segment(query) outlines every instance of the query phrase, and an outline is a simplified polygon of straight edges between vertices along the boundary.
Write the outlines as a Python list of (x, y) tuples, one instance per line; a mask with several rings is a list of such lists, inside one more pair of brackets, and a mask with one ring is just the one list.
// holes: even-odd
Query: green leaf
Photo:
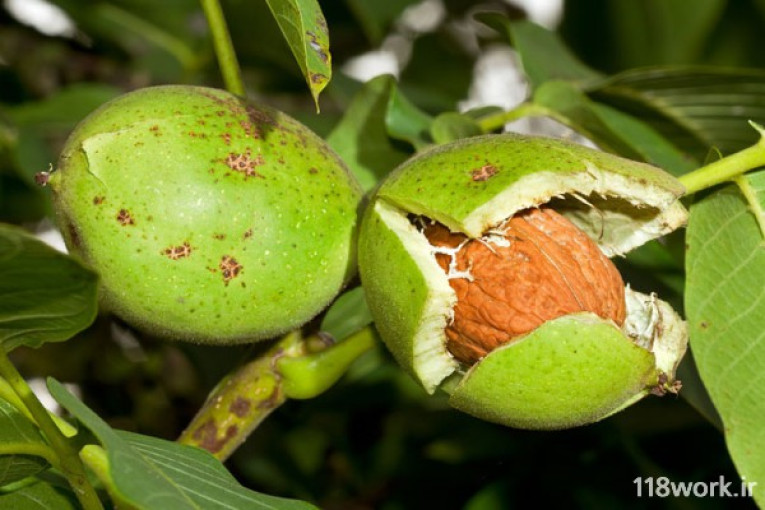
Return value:
[(437, 116), (430, 128), (430, 133), (433, 139), (437, 144), (441, 144), (464, 138), (483, 134), (482, 129), (474, 118), (455, 112), (446, 112)]
[(409, 153), (393, 145), (386, 130), (386, 121), (391, 96), (396, 87), (396, 79), (389, 75), (383, 75), (370, 80), (354, 98), (342, 119), (329, 135), (327, 141), (353, 171), (365, 191), (370, 190), (394, 168), (408, 157)]
[(70, 393), (57, 381), (51, 378), (47, 383), (53, 397), (74, 416), (96, 435), (106, 450), (107, 457), (105, 470), (96, 470), (102, 480), (110, 489), (110, 493), (122, 503), (135, 508), (150, 510), (165, 508), (176, 510), (191, 509), (266, 509), (305, 510), (316, 508), (307, 503), (264, 495), (242, 487), (220, 462), (207, 452), (198, 448), (128, 432), (114, 430), (89, 408)]
[(67, 340), (91, 324), (97, 313), (97, 276), (74, 259), (58, 252), (16, 227), (0, 224), (0, 342), (5, 350), (9, 351), (21, 345), (37, 348), (44, 343)]
[(519, 54), (522, 66), (533, 89), (550, 80), (563, 80), (578, 83), (586, 83), (599, 80), (602, 75), (584, 64), (573, 54), (557, 34), (529, 21), (512, 21), (499, 13), (478, 13), (476, 18), (500, 32), (506, 34)]
[(34, 178), (38, 172), (47, 171), (56, 160), (56, 156), (46, 139), (57, 136), (61, 138), (75, 127), (79, 121), (102, 104), (119, 94), (115, 88), (98, 85), (76, 85), (57, 94), (43, 101), (25, 103), (13, 108), (9, 108), (6, 112), (18, 128), (17, 142), (11, 150), (17, 173), (31, 186), (36, 186)]
[(757, 133), (751, 129), (747, 121), (752, 120), (759, 123), (765, 123), (765, 72), (753, 69), (685, 68), (659, 68), (630, 71), (618, 75), (590, 90), (592, 97), (635, 116), (647, 123), (681, 149), (700, 161), (704, 160), (710, 148), (716, 147), (727, 155), (755, 143)]
[(50, 202), (41, 191), (38, 186), (33, 187), (17, 176), (3, 174), (0, 170), (0, 222), (17, 223), (38, 221), (44, 217)]
[(37, 172), (47, 171), (57, 158), (48, 140), (52, 138), (62, 138), (67, 134), (87, 115), (107, 101), (117, 96), (121, 92), (117, 88), (100, 84), (76, 84), (61, 90), (44, 100), (26, 102), (19, 105), (4, 108), (3, 112), (12, 123), (16, 130), (13, 143), (9, 144), (9, 148), (16, 172), (31, 186), (35, 185), (34, 177)]
[(543, 106), (556, 113), (557, 118), (589, 138), (602, 148), (622, 156), (655, 164), (676, 175), (680, 175), (696, 167), (696, 163), (680, 151), (648, 125), (633, 117), (610, 107), (592, 101), (572, 83), (561, 81), (550, 81), (540, 86), (534, 95), (534, 103)]
[(320, 329), (329, 333), (337, 340), (342, 340), (371, 324), (373, 320), (365, 299), (362, 287), (357, 287), (344, 293), (336, 299), (323, 318)]
[(437, 31), (419, 35), (413, 42), (410, 58), (400, 74), (398, 86), (409, 98), (426, 111), (435, 112), (454, 110), (458, 102), (468, 96), (475, 63), (475, 55), (467, 50), (463, 44), (457, 42), (452, 32), (443, 26)]
[(318, 97), (331, 78), (331, 55), (329, 49), (329, 35), (326, 22), (317, 0), (266, 0), (268, 5), (282, 32), (305, 78), (318, 109)]
[(51, 454), (47, 444), (37, 427), (12, 404), (0, 398), (0, 487), (36, 474), (48, 468), (50, 463), (44, 458)]
[(404, 96), (402, 92), (396, 87), (395, 86), (390, 94), (385, 122), (388, 133), (391, 137), (411, 143), (418, 151), (428, 145), (432, 142), (427, 135), (431, 124), (433, 120), (431, 116), (421, 110)]
[(638, 2), (615, 2), (608, 0), (590, 0), (586, 2), (566, 2), (563, 30), (568, 39), (572, 41), (601, 68), (630, 68), (661, 64), (685, 64), (704, 60), (709, 49), (711, 32), (719, 30), (727, 0), (697, 0), (690, 4), (685, 0), (642, 0)]
[(76, 502), (75, 496), (69, 492), (42, 481), (36, 481), (15, 490), (4, 493), (0, 492), (0, 507), (15, 510), (76, 510), (81, 508)]
[[(687, 235), (687, 281), (685, 302), (691, 343), (699, 373), (723, 421), (728, 449), (740, 474), (751, 481), (765, 480), (765, 427), (765, 390), (763, 366), (765, 358), (765, 316), (762, 312), (765, 301), (765, 245), (763, 241), (765, 229), (765, 170), (742, 177), (739, 186), (729, 185), (702, 198), (692, 206)], [(755, 500), (761, 505), (765, 504), (765, 484), (758, 484), (754, 490)]]
[(69, 131), (84, 117), (104, 103), (117, 96), (121, 91), (114, 87), (101, 84), (79, 83), (60, 90), (53, 95), (43, 100), (24, 103), (12, 107), (8, 107), (4, 110), (10, 120), (17, 126), (32, 127), (46, 131), (56, 130), (63, 131)]
[(471, 118), (476, 120), (480, 120), (481, 118), (505, 112), (505, 110), (498, 106), (489, 106), (482, 106), (478, 107), (462, 112), (464, 116), (465, 115)]
[(358, 0), (346, 0), (349, 9), (353, 12), (366, 36), (374, 45), (380, 44), (389, 31), (390, 27), (403, 11), (407, 7), (418, 2), (418, 0), (390, 0), (380, 1)]
[[(127, 52), (140, 58), (144, 68), (149, 66), (155, 75), (160, 74), (168, 81), (178, 81), (182, 70), (191, 71), (198, 67), (200, 59), (195, 42), (202, 36), (189, 21), (198, 5), (184, 0), (165, 0), (161, 2), (150, 0), (139, 0), (103, 2), (82, 2), (82, 0), (51, 0), (61, 7), (76, 23), (78, 28), (90, 39), (94, 40), (93, 46), (97, 48), (117, 46)], [(163, 57), (160, 61), (164, 66), (153, 65), (158, 56)]]

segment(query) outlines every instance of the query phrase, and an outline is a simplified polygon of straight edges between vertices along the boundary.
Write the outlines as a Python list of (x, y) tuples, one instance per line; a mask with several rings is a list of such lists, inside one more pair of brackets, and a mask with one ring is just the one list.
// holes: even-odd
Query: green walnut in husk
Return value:
[(361, 189), (339, 157), (312, 131), (280, 111), (249, 102), (222, 90), (187, 86), (166, 86), (139, 90), (112, 100), (83, 120), (67, 141), (55, 171), (49, 176), (59, 223), (69, 249), (95, 268), (101, 277), (100, 297), (104, 306), (138, 328), (168, 338), (210, 343), (242, 343), (272, 337), (307, 322), (330, 302), (354, 272), (356, 218)]
[(441, 388), (449, 393), (451, 405), (480, 418), (518, 428), (558, 429), (591, 423), (613, 414), (649, 394), (676, 392), (680, 385), (674, 374), (688, 344), (685, 324), (666, 302), (626, 287), (610, 259), (683, 226), (687, 215), (679, 199), (685, 191), (677, 180), (659, 169), (559, 140), (508, 134), (469, 138), (433, 148), (410, 159), (393, 172), (379, 188), (366, 210), (359, 239), (359, 269), (368, 302), (381, 336), (398, 361), (429, 393)]

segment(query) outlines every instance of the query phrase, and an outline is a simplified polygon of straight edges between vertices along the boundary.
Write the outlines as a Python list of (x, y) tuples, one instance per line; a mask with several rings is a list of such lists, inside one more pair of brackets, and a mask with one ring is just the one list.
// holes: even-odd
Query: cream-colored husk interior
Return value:
[[(620, 255), (650, 240), (671, 232), (685, 223), (688, 214), (675, 195), (665, 190), (646, 185), (640, 185), (621, 176), (590, 168), (586, 173), (564, 176), (539, 173), (524, 178), (466, 217), (461, 230), (470, 237), (482, 238), (491, 243), (491, 230), (519, 210), (547, 203), (574, 223), (594, 240), (608, 257)], [(375, 206), (380, 217), (401, 239), (430, 285), (430, 293), (416, 333), (414, 356), (415, 372), (427, 391), (432, 393), (441, 382), (461, 367), (446, 349), (445, 328), (453, 317), (453, 308), (458, 298), (449, 285), (449, 278), (435, 261), (436, 250), (410, 220), (406, 211), (379, 199)], [(658, 368), (672, 380), (678, 362), (685, 350), (686, 337), (685, 324), (669, 305), (656, 298), (633, 291), (627, 286), (627, 315), (623, 331), (641, 346), (655, 353)]]
[(654, 353), (657, 368), (666, 375), (670, 382), (674, 380), (676, 369), (686, 350), (688, 337), (686, 324), (672, 308), (669, 304), (657, 298), (655, 294), (647, 295), (634, 291), (628, 285), (625, 293), (627, 314), (622, 330), (638, 345)]
[(442, 380), (450, 374), (458, 367), (458, 362), (447, 352), (445, 330), (448, 323), (453, 317), (453, 309), (457, 301), (457, 296), (449, 284), (447, 277), (437, 263), (432, 251), (433, 247), (409, 220), (406, 213), (379, 199), (375, 205), (375, 210), (383, 222), (401, 239), (426, 280), (430, 283), (427, 301), (416, 329), (413, 354), (415, 372), (428, 393), (433, 393)]
[[(643, 184), (618, 174), (603, 171), (590, 164), (586, 171), (573, 174), (560, 174), (540, 172), (524, 177), (475, 210), (463, 220), (462, 230), (471, 237), (479, 237), (493, 226), (497, 225), (520, 210), (550, 202), (557, 202), (556, 210), (565, 216), (591, 237), (608, 257), (624, 254), (650, 240), (671, 232), (684, 224), (687, 218), (686, 210), (673, 193), (648, 183)], [(453, 229), (457, 225), (446, 225)]]

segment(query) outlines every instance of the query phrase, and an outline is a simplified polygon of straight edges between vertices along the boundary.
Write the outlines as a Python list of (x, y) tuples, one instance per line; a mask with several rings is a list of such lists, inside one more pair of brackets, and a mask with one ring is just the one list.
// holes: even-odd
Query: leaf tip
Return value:
[(756, 130), (759, 134), (761, 138), (761, 139), (765, 138), (765, 127), (764, 127), (760, 124), (750, 119), (748, 122), (750, 126)]

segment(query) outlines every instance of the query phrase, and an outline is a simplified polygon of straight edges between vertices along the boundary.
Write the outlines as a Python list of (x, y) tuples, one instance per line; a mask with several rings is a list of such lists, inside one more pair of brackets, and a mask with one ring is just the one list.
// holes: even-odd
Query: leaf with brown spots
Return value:
[(315, 102), (318, 112), (318, 96), (331, 79), (332, 68), (329, 47), (329, 36), (325, 19), (318, 2), (314, 0), (265, 0), (268, 5), (297, 61), (302, 73), (305, 78)]

